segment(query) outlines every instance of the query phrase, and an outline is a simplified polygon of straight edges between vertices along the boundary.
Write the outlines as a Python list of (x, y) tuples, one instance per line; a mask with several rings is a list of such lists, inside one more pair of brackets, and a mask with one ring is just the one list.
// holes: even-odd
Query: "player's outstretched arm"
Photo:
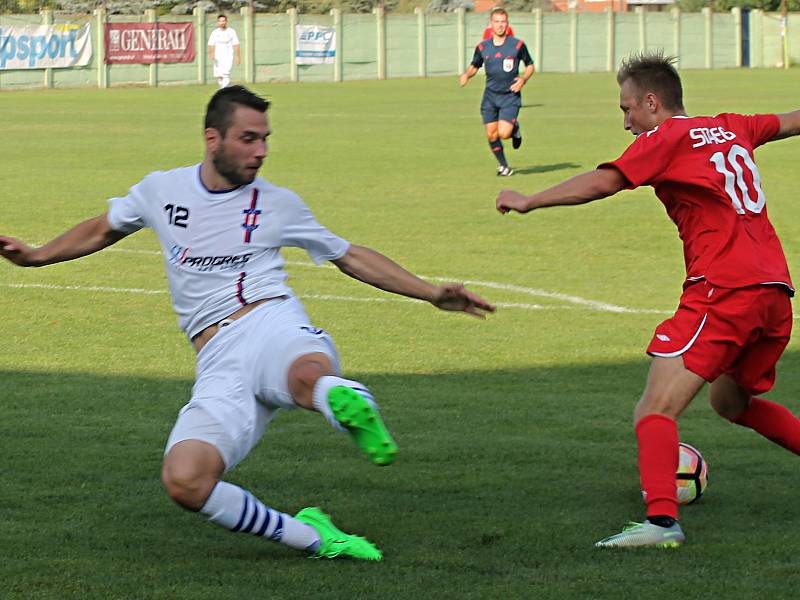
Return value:
[(109, 224), (105, 213), (96, 217), (84, 221), (43, 246), (34, 248), (17, 239), (5, 236), (0, 236), (0, 255), (19, 266), (28, 267), (36, 267), (79, 258), (98, 251), (119, 241), (126, 234), (113, 230)]
[(332, 262), (344, 273), (356, 279), (383, 290), (409, 297), (424, 300), (443, 310), (463, 312), (482, 318), (485, 312), (495, 312), (495, 307), (460, 284), (451, 283), (438, 286), (430, 284), (411, 273), (384, 255), (364, 246), (352, 245), (344, 256)]
[(779, 114), (777, 115), (780, 122), (780, 128), (778, 133), (771, 141), (782, 139), (794, 136), (800, 135), (800, 110), (796, 110), (792, 112)]
[(590, 171), (577, 175), (554, 186), (531, 196), (527, 196), (511, 190), (504, 190), (500, 192), (496, 200), (496, 209), (503, 214), (513, 211), (521, 213), (526, 213), (536, 209), (552, 206), (577, 205), (610, 196), (626, 188), (628, 183), (625, 177), (616, 168), (604, 168)]

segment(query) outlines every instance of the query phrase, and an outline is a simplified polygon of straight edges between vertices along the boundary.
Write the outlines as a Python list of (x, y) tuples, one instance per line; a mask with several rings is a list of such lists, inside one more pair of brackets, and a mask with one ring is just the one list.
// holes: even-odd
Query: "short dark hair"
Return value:
[(234, 111), (237, 106), (245, 106), (265, 113), (270, 106), (269, 102), (241, 85), (236, 85), (223, 88), (216, 92), (208, 104), (205, 117), (205, 128), (213, 128), (218, 130), (223, 138), (231, 124)]
[(503, 7), (497, 6), (490, 11), (490, 20), (496, 14), (502, 14), (508, 17), (508, 13), (507, 12)]
[(652, 52), (640, 52), (631, 54), (628, 58), (624, 59), (617, 75), (617, 81), (620, 86), (630, 78), (640, 91), (639, 100), (645, 93), (652, 92), (657, 96), (665, 108), (669, 110), (683, 110), (682, 86), (680, 76), (673, 65), (678, 59), (673, 56), (665, 56), (662, 50)]
[(228, 19), (227, 15), (223, 14), (219, 14), (217, 17), (217, 19), (222, 18)]

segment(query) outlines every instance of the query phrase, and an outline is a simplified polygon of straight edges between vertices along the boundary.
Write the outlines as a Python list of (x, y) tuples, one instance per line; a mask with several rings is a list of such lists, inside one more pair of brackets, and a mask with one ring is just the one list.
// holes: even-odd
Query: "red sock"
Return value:
[(638, 458), (641, 486), (644, 493), (648, 516), (663, 515), (678, 519), (678, 510), (676, 480), (676, 473), (678, 466), (678, 433), (676, 421), (662, 415), (652, 414), (640, 420), (635, 427), (638, 442), (639, 454)]
[(800, 454), (800, 420), (786, 408), (780, 405), (761, 398), (752, 398), (750, 406), (737, 418), (732, 422), (752, 429), (768, 439), (796, 454)]

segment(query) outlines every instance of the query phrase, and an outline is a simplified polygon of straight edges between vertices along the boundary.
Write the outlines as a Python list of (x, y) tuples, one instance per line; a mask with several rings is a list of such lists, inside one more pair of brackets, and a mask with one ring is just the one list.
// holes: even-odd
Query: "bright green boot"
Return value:
[(348, 386), (335, 386), (328, 391), (328, 403), (335, 418), (352, 436), (355, 442), (374, 464), (382, 466), (389, 465), (394, 461), (398, 450), (397, 446), (383, 422), (377, 408), (363, 396)]
[(320, 534), (320, 545), (311, 558), (326, 558), (331, 559), (339, 557), (349, 557), (364, 560), (378, 561), (382, 559), (382, 554), (380, 550), (365, 538), (345, 533), (335, 527), (329, 516), (316, 506), (301, 510), (295, 515), (296, 519), (314, 528)]

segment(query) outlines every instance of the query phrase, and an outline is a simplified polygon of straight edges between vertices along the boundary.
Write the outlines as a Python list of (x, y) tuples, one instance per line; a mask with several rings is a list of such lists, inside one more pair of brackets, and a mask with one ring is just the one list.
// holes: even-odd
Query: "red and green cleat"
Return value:
[(363, 560), (378, 561), (382, 559), (382, 553), (377, 547), (365, 538), (345, 533), (338, 529), (332, 522), (329, 516), (316, 506), (300, 510), (294, 518), (312, 527), (319, 533), (320, 539), (319, 546), (310, 558), (325, 558), (330, 559), (348, 557)]
[(381, 466), (389, 465), (395, 460), (398, 449), (396, 444), (383, 422), (376, 406), (370, 402), (361, 394), (347, 386), (335, 386), (328, 391), (328, 401), (331, 411), (338, 423), (344, 427), (351, 435), (355, 442), (374, 464)]

